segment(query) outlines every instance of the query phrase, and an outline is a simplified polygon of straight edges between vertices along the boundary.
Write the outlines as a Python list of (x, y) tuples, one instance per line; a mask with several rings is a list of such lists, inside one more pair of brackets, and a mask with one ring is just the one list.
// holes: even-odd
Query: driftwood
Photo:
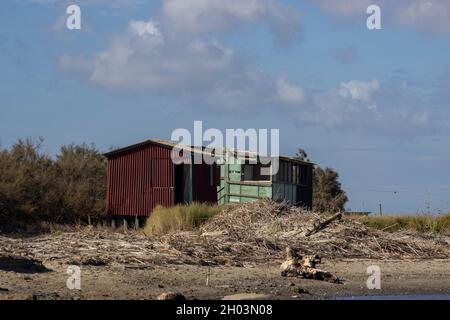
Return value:
[(308, 237), (316, 233), (325, 228), (332, 222), (339, 219), (339, 221), (342, 217), (342, 213), (337, 213), (339, 214), (336, 214), (330, 218), (322, 222), (320, 222), (314, 225), (313, 229), (307, 232), (305, 236)]
[(285, 259), (285, 247), (292, 247), (305, 256), (319, 253), (323, 258), (334, 259), (352, 258), (393, 259), (413, 258), (415, 259), (450, 258), (450, 237), (445, 235), (429, 235), (425, 237), (413, 232), (384, 232), (366, 227), (363, 223), (351, 219), (343, 218), (328, 224), (312, 236), (306, 238), (305, 234), (311, 230), (317, 230), (317, 219), (323, 215), (292, 206), (288, 206), (269, 200), (262, 200), (257, 202), (225, 206), (223, 211), (207, 222), (198, 230), (151, 237), (132, 230), (124, 234), (120, 232), (113, 232), (109, 229), (89, 228), (30, 237), (11, 237), (0, 234), (0, 271), (4, 260), (3, 269), (12, 267), (11, 256), (25, 257), (41, 263), (53, 269), (53, 264), (78, 265), (95, 268), (100, 267), (146, 269), (152, 269), (156, 265), (184, 264), (208, 266), (245, 266), (278, 262)]
[(312, 279), (326, 281), (334, 283), (339, 283), (341, 282), (339, 278), (327, 271), (316, 268), (316, 265), (320, 263), (321, 261), (320, 257), (316, 255), (299, 256), (292, 248), (288, 247), (287, 246), (286, 251), (287, 257), (285, 263), (284, 261), (280, 268), (282, 277), (298, 277), (308, 279)]

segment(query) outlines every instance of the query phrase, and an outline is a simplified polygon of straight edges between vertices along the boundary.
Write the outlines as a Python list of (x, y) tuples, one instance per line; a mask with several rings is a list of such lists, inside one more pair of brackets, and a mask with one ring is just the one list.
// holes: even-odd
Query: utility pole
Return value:
[(382, 205), (380, 202), (379, 207), (379, 211), (381, 217), (383, 215), (382, 210)]

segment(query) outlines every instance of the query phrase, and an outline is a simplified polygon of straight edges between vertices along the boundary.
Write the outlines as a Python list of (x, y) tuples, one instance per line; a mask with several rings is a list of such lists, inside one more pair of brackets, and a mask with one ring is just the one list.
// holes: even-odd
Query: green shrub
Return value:
[(194, 203), (189, 205), (179, 205), (168, 208), (160, 206), (156, 207), (146, 222), (144, 229), (144, 233), (148, 235), (158, 235), (181, 231), (193, 230), (197, 228), (206, 221), (221, 211), (221, 207), (216, 205), (210, 205), (202, 203)]
[(61, 147), (60, 152), (57, 156), (55, 163), (55, 167), (57, 172), (57, 182), (60, 188), (64, 191), (61, 196), (63, 220), (70, 221), (78, 220), (86, 221), (88, 217), (95, 218), (99, 218), (104, 214), (105, 210), (106, 176), (106, 161), (102, 154), (93, 146), (89, 146), (85, 144), (77, 145), (70, 145)]
[(43, 152), (42, 147), (43, 139), (34, 140), (33, 139), (19, 140), (9, 149), (0, 149), (0, 230), (7, 231), (13, 231), (18, 228), (23, 228), (43, 222), (58, 223), (76, 223), (100, 216), (104, 213), (106, 173), (106, 160), (94, 146), (80, 145), (71, 145), (62, 147), (59, 154), (54, 158)]

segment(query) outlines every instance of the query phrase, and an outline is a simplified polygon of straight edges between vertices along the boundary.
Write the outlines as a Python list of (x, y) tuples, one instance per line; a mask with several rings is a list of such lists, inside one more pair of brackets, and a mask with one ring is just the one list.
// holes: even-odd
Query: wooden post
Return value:
[(112, 217), (111, 220), (111, 226), (113, 231), (117, 230), (116, 229), (116, 221), (115, 217)]
[(230, 198), (229, 195), (230, 191), (229, 174), (229, 170), (228, 153), (225, 159), (224, 170), (224, 203), (226, 204), (230, 202)]
[(135, 217), (135, 221), (134, 226), (135, 230), (138, 230), (139, 228), (139, 219), (137, 215)]
[(127, 232), (128, 227), (128, 223), (127, 218), (123, 218), (123, 226), (124, 232)]

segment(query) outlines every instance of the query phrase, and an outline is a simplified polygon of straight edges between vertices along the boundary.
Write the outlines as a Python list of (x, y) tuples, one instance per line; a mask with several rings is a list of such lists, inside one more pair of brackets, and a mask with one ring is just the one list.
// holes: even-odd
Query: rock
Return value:
[(156, 299), (157, 300), (165, 300), (180, 301), (184, 301), (186, 300), (185, 296), (180, 293), (166, 292), (168, 293), (163, 293), (159, 295)]
[(301, 294), (310, 294), (310, 292), (304, 289), (300, 288), (295, 288), (294, 291), (294, 293)]

